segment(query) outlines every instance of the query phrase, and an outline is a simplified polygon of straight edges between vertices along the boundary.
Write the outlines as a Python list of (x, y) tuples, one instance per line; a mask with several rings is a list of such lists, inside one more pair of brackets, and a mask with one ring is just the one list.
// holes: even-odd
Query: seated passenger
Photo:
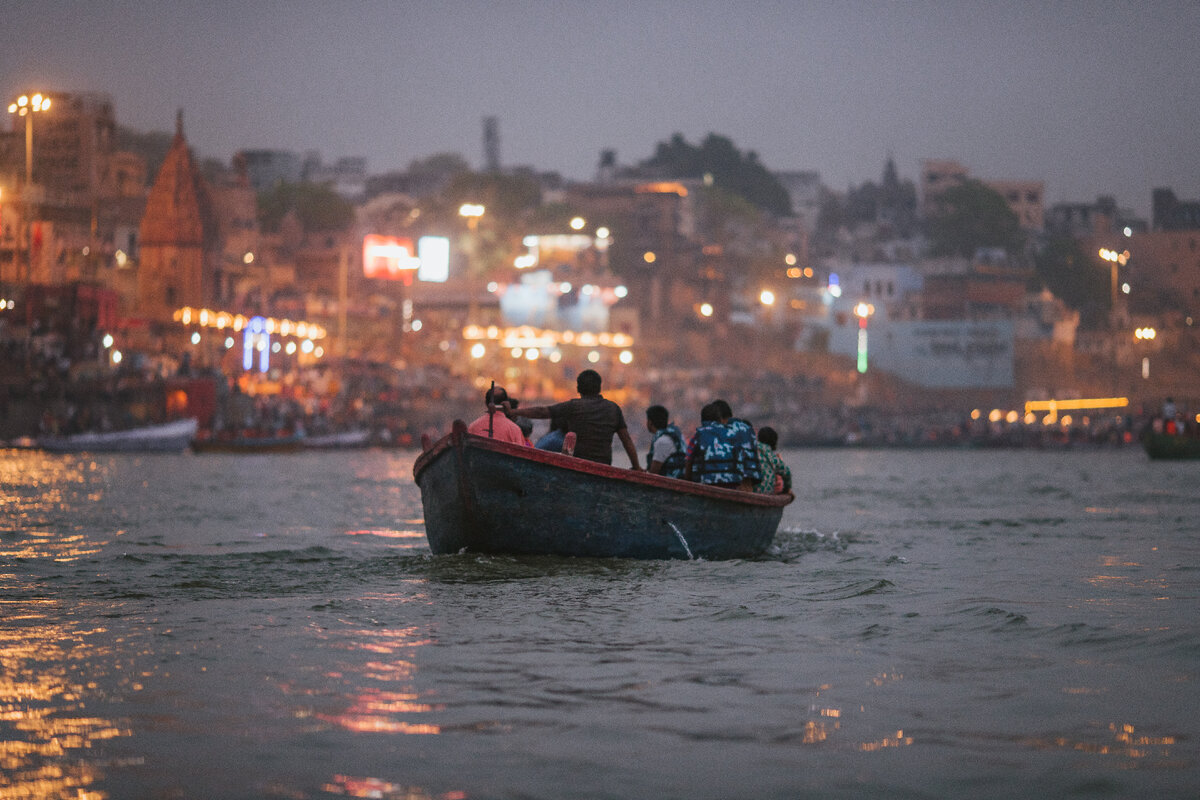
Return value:
[(508, 395), (503, 386), (494, 386), (485, 393), (485, 404), (487, 411), (468, 425), (467, 432), (479, 436), (486, 437), (521, 445), (527, 444), (526, 439), (519, 426), (507, 416), (510, 406)]
[(774, 429), (769, 426), (765, 426), (759, 430), (757, 438), (757, 446), (760, 465), (762, 469), (762, 478), (755, 484), (754, 491), (762, 494), (783, 493), (790, 491), (792, 486), (792, 479), (791, 472), (777, 452), (778, 435)]
[(647, 456), (647, 471), (653, 473), (675, 478), (683, 478), (686, 456), (686, 448), (679, 428), (669, 421), (669, 412), (663, 405), (653, 405), (647, 409), (647, 429), (652, 435), (650, 450)]
[(714, 403), (710, 403), (701, 410), (701, 424), (688, 444), (685, 466), (685, 479), (723, 488), (752, 490), (754, 484), (748, 479), (744, 479), (738, 465), (740, 445), (731, 429), (721, 422), (719, 407)]
[(738, 469), (744, 479), (752, 485), (761, 480), (761, 467), (759, 460), (756, 435), (753, 426), (745, 420), (734, 417), (730, 405), (724, 399), (717, 399), (712, 402), (717, 409), (722, 424), (729, 428), (739, 448), (737, 457)]
[(562, 452), (567, 429), (566, 422), (563, 418), (552, 416), (550, 419), (550, 427), (547, 433), (540, 437), (535, 444), (536, 448), (555, 452)]

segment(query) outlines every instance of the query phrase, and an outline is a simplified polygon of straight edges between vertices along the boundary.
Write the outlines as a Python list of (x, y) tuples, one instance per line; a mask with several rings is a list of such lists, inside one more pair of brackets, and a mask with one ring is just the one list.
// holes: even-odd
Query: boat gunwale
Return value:
[(788, 505), (795, 499), (791, 492), (780, 494), (763, 494), (734, 489), (722, 488), (627, 468), (612, 466), (556, 452), (501, 441), (467, 433), (464, 422), (456, 420), (452, 430), (419, 455), (413, 466), (414, 480), (419, 483), (422, 472), (446, 450), (471, 447), (513, 456), (523, 460), (582, 474), (611, 479), (627, 483), (644, 485), (681, 494), (693, 495), (750, 506), (781, 507)]

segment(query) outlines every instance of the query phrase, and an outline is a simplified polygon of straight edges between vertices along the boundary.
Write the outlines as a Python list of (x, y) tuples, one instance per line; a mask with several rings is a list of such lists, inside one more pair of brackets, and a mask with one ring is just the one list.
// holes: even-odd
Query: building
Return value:
[(1159, 230), (1135, 235), (1127, 239), (1130, 290), (1129, 303), (1132, 310), (1153, 313), (1180, 311), (1194, 317), (1200, 315), (1200, 228), (1189, 230)]
[[(1044, 184), (1040, 181), (988, 180), (980, 181), (1001, 195), (1018, 219), (1021, 229), (1039, 233), (1044, 227)], [(953, 160), (923, 160), (922, 165), (921, 188), (921, 213), (924, 218), (936, 213), (939, 199), (946, 190), (972, 179), (968, 168)]]
[(213, 277), (219, 268), (218, 224), (209, 188), (197, 168), (184, 136), (181, 112), (178, 116), (175, 137), (148, 196), (140, 228), (140, 260), (137, 273), (136, 314), (153, 322), (170, 322), (175, 310), (183, 306), (206, 306), (214, 296)]
[(303, 177), (303, 163), (299, 155), (291, 151), (262, 149), (242, 150), (238, 156), (245, 165), (249, 182), (256, 192), (268, 191), (280, 183), (298, 183)]
[(775, 177), (788, 193), (793, 213), (799, 217), (806, 232), (811, 235), (815, 230), (820, 213), (824, 190), (819, 171), (782, 171), (773, 173)]
[(1170, 188), (1155, 188), (1152, 194), (1152, 230), (1159, 231), (1200, 230), (1200, 200), (1186, 201), (1179, 200)]

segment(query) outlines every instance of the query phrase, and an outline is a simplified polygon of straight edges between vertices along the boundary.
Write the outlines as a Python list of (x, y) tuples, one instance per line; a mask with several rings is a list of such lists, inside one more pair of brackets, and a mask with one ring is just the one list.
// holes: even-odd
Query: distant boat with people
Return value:
[(81, 432), (67, 435), (44, 435), (36, 438), (36, 447), (47, 451), (62, 453), (101, 452), (182, 452), (189, 446), (198, 429), (198, 422), (194, 417), (157, 424), (146, 425), (122, 430)]
[(414, 477), (421, 491), (427, 537), (434, 554), (466, 552), (655, 559), (720, 559), (753, 558), (766, 552), (773, 540), (785, 506), (794, 500), (792, 493), (769, 495), (721, 488), (603, 464), (563, 454), (468, 434), (465, 423), (456, 419), (450, 433), (436, 442), (426, 442), (414, 465)]
[(1142, 442), (1143, 446), (1149, 458), (1157, 460), (1175, 460), (1200, 459), (1200, 437), (1185, 434), (1148, 431), (1143, 435)]

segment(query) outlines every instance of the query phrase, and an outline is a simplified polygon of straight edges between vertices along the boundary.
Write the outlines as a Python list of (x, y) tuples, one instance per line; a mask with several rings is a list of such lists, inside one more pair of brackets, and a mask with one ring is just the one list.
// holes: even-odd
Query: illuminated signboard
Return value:
[(363, 249), (363, 271), (366, 278), (411, 281), (413, 271), (420, 267), (420, 260), (416, 257), (411, 239), (371, 234), (364, 236)]
[(448, 279), (449, 271), (450, 245), (449, 238), (434, 236), (423, 236), (418, 241), (418, 249), (419, 267), (417, 275), (419, 280), (429, 282), (444, 282)]

